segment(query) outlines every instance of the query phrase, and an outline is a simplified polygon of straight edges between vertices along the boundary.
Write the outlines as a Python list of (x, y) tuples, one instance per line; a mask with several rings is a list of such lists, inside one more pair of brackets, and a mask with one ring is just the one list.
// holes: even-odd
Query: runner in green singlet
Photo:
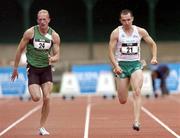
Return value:
[(27, 64), (28, 86), (29, 90), (32, 100), (36, 102), (40, 100), (41, 96), (41, 92), (42, 90), (43, 101), (43, 105), (42, 107), (40, 123), (39, 132), (42, 135), (49, 135), (49, 133), (44, 127), (49, 113), (50, 107), (50, 94), (52, 90), (53, 85), (52, 80), (53, 82), (52, 77), (51, 64), (56, 62), (59, 60), (60, 44), (60, 39), (59, 35), (49, 26), (50, 19), (49, 14), (50, 13), (46, 10), (43, 9), (38, 12), (37, 17), (37, 21), (38, 25), (32, 27), (26, 30), (18, 46), (15, 58), (15, 60), (13, 72), (11, 78), (13, 82), (18, 76), (18, 67), (21, 56), (24, 50), (26, 49)]

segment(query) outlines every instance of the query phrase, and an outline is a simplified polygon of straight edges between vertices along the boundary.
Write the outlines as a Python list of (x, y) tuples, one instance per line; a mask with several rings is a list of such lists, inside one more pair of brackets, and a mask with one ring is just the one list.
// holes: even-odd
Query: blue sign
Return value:
[(108, 72), (112, 70), (111, 66), (108, 64), (91, 64), (93, 65), (87, 64), (89, 65), (73, 65), (72, 68), (72, 73), (73, 71), (76, 75), (79, 83), (80, 88), (80, 92), (83, 93), (94, 93), (96, 92), (96, 88), (97, 82), (99, 75), (100, 72), (105, 72), (109, 71)]
[(175, 90), (177, 92), (178, 91), (178, 87), (180, 84), (179, 79), (180, 81), (180, 64), (167, 64), (168, 68), (169, 66), (170, 72), (170, 73), (166, 81), (167, 87), (170, 91), (174, 92)]
[(12, 67), (1, 67), (0, 70), (0, 93), (3, 95), (12, 96), (16, 96), (24, 94), (26, 90), (27, 86), (27, 78), (26, 67), (19, 67), (18, 70), (19, 74), (17, 79), (13, 82), (11, 80), (12, 71), (13, 71)]

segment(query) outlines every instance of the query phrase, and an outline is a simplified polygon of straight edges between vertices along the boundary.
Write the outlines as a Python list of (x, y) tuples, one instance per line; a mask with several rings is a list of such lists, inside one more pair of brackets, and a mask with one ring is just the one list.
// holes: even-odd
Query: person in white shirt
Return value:
[(156, 44), (145, 29), (137, 26), (133, 25), (133, 21), (134, 19), (132, 11), (128, 9), (125, 9), (120, 12), (120, 22), (122, 25), (115, 28), (112, 32), (110, 36), (109, 46), (108, 48), (110, 61), (113, 67), (113, 71), (116, 77), (115, 78), (116, 82), (119, 101), (121, 104), (125, 104), (127, 102), (129, 86), (131, 84), (133, 91), (134, 116), (133, 129), (139, 131), (140, 129), (140, 122), (141, 100), (141, 89), (143, 82), (143, 74), (142, 70), (143, 66), (141, 62), (140, 61), (140, 44), (142, 38), (145, 42), (146, 42), (149, 47), (150, 45), (152, 55), (151, 64), (157, 64), (157, 48)]

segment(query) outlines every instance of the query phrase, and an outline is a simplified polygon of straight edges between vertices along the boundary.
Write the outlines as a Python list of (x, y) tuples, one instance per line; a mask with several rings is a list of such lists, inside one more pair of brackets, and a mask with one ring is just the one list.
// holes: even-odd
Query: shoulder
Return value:
[(114, 38), (118, 38), (119, 34), (119, 27), (115, 28), (111, 33), (111, 39), (113, 37)]
[(149, 35), (146, 29), (142, 28), (143, 27), (136, 26), (137, 29), (139, 34), (143, 37), (148, 36)]
[(24, 33), (23, 37), (27, 39), (32, 39), (34, 34), (34, 27), (30, 27), (32, 28), (27, 29)]
[(52, 39), (54, 43), (60, 43), (60, 37), (58, 33), (54, 30), (52, 30)]

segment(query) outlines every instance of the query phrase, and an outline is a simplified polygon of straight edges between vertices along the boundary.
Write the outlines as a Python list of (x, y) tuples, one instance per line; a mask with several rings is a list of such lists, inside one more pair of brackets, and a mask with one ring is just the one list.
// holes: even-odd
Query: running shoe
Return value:
[(43, 127), (42, 126), (39, 130), (39, 134), (44, 136), (45, 135), (49, 135), (50, 133)]
[(140, 123), (139, 122), (135, 122), (133, 125), (133, 129), (137, 131), (141, 130), (140, 129)]

